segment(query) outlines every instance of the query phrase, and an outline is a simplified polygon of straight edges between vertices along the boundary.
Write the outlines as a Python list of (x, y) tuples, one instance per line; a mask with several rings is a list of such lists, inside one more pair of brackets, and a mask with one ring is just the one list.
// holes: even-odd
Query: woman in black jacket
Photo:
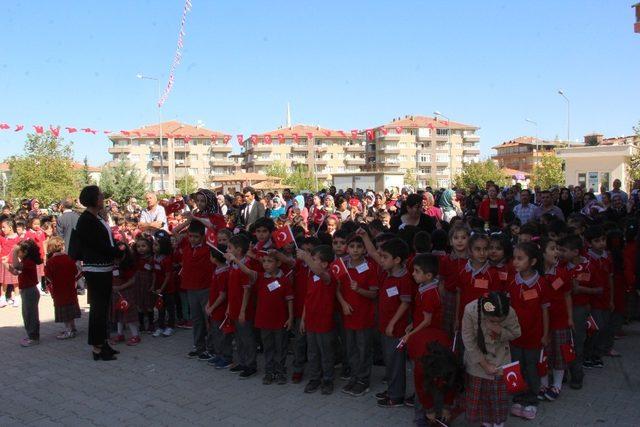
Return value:
[(74, 233), (76, 257), (83, 261), (83, 272), (88, 292), (88, 301), (90, 305), (88, 343), (93, 346), (93, 360), (114, 360), (117, 352), (110, 347), (107, 341), (108, 337), (107, 324), (109, 305), (111, 299), (113, 267), (115, 251), (113, 239), (108, 223), (99, 215), (104, 208), (104, 196), (98, 186), (86, 186), (80, 193), (80, 203), (87, 208), (79, 217)]

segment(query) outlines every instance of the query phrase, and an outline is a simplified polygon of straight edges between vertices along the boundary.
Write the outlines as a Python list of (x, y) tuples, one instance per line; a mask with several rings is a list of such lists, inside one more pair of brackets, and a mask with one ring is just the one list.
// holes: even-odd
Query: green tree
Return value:
[(565, 181), (565, 177), (563, 163), (562, 159), (554, 155), (547, 155), (541, 158), (540, 162), (535, 165), (531, 179), (530, 187), (538, 186), (542, 189), (548, 189), (556, 185), (564, 185)]
[(147, 189), (145, 179), (138, 171), (125, 161), (121, 161), (104, 168), (101, 177), (101, 182), (100, 186), (104, 193), (106, 198), (111, 198), (120, 204), (124, 204), (131, 197), (142, 198)]
[[(627, 162), (628, 166), (629, 180), (634, 181), (640, 179), (640, 153), (631, 156)], [(640, 122), (639, 120), (637, 126), (633, 126), (633, 130), (636, 136), (636, 143), (640, 142)]]
[(284, 179), (289, 175), (288, 170), (285, 164), (281, 162), (275, 162), (269, 166), (266, 170), (266, 175), (271, 176), (278, 177)]
[(10, 178), (8, 186), (10, 196), (15, 199), (28, 198), (38, 198), (43, 206), (52, 202), (58, 201), (71, 194), (76, 194), (78, 190), (76, 175), (73, 168), (73, 158), (72, 144), (65, 144), (63, 138), (55, 137), (50, 131), (42, 134), (28, 134), (24, 149), (24, 155), (11, 157), (8, 161), (10, 173)]
[(316, 185), (316, 181), (315, 177), (306, 165), (296, 165), (292, 173), (287, 175), (282, 182), (285, 185), (289, 186), (294, 192), (298, 193), (303, 190), (309, 190), (318, 191), (318, 186)]
[(414, 188), (418, 187), (417, 186), (417, 177), (414, 170), (412, 169), (407, 169), (403, 179), (404, 179), (404, 185), (406, 186), (410, 186)]
[(93, 185), (97, 183), (92, 179), (90, 174), (88, 160), (86, 155), (83, 160), (83, 165), (82, 169), (78, 173), (77, 179), (78, 183), (78, 186), (81, 188), (88, 185)]
[(465, 163), (462, 169), (462, 173), (454, 177), (454, 186), (461, 188), (468, 188), (473, 184), (477, 185), (480, 188), (484, 188), (487, 181), (492, 181), (500, 186), (504, 186), (508, 184), (508, 178), (504, 171), (495, 163), (491, 160), (484, 160), (486, 161), (479, 162)]
[(181, 194), (186, 195), (194, 193), (197, 189), (197, 184), (195, 180), (192, 176), (188, 175), (184, 175), (181, 179), (176, 180), (175, 184), (176, 188)]

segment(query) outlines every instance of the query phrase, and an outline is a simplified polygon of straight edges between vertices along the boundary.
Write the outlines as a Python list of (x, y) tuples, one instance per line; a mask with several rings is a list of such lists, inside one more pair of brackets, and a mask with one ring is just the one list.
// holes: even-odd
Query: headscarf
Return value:
[(453, 203), (453, 198), (455, 195), (454, 191), (450, 189), (446, 189), (443, 193), (440, 199), (439, 204), (443, 212), (447, 212), (452, 211), (454, 210)]
[(298, 207), (301, 211), (304, 207), (305, 209), (305, 200), (303, 195), (298, 195), (294, 197), (294, 201), (297, 202), (298, 206)]
[(205, 209), (198, 213), (203, 214), (210, 215), (214, 214), (218, 214), (220, 210), (219, 207), (216, 194), (212, 190), (204, 189), (200, 188), (195, 194), (205, 197), (206, 205)]

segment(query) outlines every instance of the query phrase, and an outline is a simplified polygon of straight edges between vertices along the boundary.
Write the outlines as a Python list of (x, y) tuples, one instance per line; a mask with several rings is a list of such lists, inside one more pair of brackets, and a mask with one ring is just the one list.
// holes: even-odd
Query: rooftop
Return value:
[(259, 139), (263, 139), (263, 136), (268, 135), (275, 139), (277, 139), (279, 135), (283, 135), (285, 139), (292, 139), (296, 133), (301, 138), (306, 138), (308, 133), (311, 133), (313, 138), (319, 137), (330, 138), (340, 138), (351, 139), (350, 132), (329, 129), (317, 126), (302, 124), (297, 124), (289, 127), (283, 127), (256, 135)]
[(542, 139), (530, 136), (521, 136), (516, 138), (502, 143), (496, 146), (492, 147), (492, 149), (504, 148), (509, 147), (513, 147), (521, 145), (551, 146), (557, 146), (565, 144), (561, 141), (556, 141), (542, 140)]
[(123, 130), (109, 135), (110, 139), (134, 136), (141, 139), (158, 137), (162, 128), (163, 135), (169, 138), (176, 137), (206, 138), (217, 137), (222, 138), (225, 134), (218, 131), (213, 131), (200, 126), (195, 126), (182, 123), (178, 121), (169, 121), (158, 124), (153, 124), (147, 125), (131, 130)]
[(390, 128), (398, 127), (409, 128), (442, 128), (461, 129), (476, 130), (480, 128), (476, 126), (453, 121), (448, 121), (442, 118), (414, 115), (406, 115), (403, 117), (395, 118), (390, 122), (379, 127)]

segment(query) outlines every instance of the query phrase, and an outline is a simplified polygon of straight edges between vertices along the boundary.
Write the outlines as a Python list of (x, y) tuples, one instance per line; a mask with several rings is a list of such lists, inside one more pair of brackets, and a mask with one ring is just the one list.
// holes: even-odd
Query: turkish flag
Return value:
[(537, 364), (537, 368), (538, 376), (540, 377), (544, 377), (548, 375), (548, 358), (546, 353), (544, 349), (541, 349), (538, 363)]
[(264, 142), (267, 144), (271, 144), (272, 140), (271, 136), (269, 135), (265, 135), (264, 138)]
[(49, 128), (52, 134), (57, 138), (59, 135), (60, 131), (60, 127), (54, 128), (54, 127), (50, 125)]
[(239, 145), (242, 146), (244, 145), (244, 141), (243, 136), (242, 134), (238, 134), (237, 136), (237, 140)]
[(352, 139), (357, 139), (358, 135), (358, 130), (351, 130), (351, 135)]
[(5, 130), (10, 128), (10, 126), (6, 123), (1, 123), (0, 125), (0, 129)]
[(592, 316), (590, 314), (586, 321), (587, 334), (590, 336), (592, 335), (599, 330), (599, 328), (595, 320)]
[(528, 387), (522, 375), (521, 371), (520, 362), (516, 361), (506, 365), (502, 366), (503, 372), (503, 380), (505, 381), (507, 392), (512, 394), (516, 394), (523, 391), (527, 389)]
[(442, 121), (442, 124), (446, 126), (449, 126), (449, 122), (447, 120), (443, 120), (445, 121)]
[(572, 343), (562, 344), (561, 345), (561, 350), (562, 356), (566, 363), (568, 364), (572, 362), (576, 359), (576, 355), (574, 347), (573, 342)]
[(396, 133), (398, 134), (402, 133), (403, 127), (401, 126), (396, 126), (395, 129)]
[(147, 132), (148, 133), (144, 133), (144, 135), (150, 137), (154, 137), (156, 136), (155, 133)]
[(166, 215), (170, 215), (174, 213), (178, 212), (184, 209), (185, 205), (184, 201), (180, 200), (173, 203), (168, 204), (164, 207)]
[(164, 136), (168, 139), (172, 139), (176, 137), (172, 134), (167, 134)]
[(368, 140), (373, 140), (374, 138), (374, 133), (372, 129), (367, 129), (366, 132), (366, 136)]
[(295, 242), (293, 234), (290, 227), (286, 225), (276, 229), (272, 234), (272, 237), (276, 248), (281, 248), (287, 245)]
[(387, 129), (383, 127), (380, 128), (380, 129), (383, 134), (383, 135), (387, 135), (388, 133), (388, 129)]
[(85, 133), (89, 133), (96, 134), (97, 131), (93, 129), (89, 128), (82, 128), (81, 130), (85, 132)]
[(295, 143), (298, 143), (299, 139), (299, 137), (298, 133), (293, 133), (292, 135)]
[(306, 135), (309, 141), (310, 140), (313, 138), (313, 133), (309, 132), (307, 132)]
[(280, 144), (284, 144), (285, 142), (285, 138), (284, 134), (278, 134), (277, 137)]
[[(120, 133), (126, 136), (129, 136), (130, 134), (130, 132), (125, 130), (121, 130)], [(74, 132), (77, 130), (74, 128), (68, 128), (66, 129), (70, 132), (68, 133), (72, 133), (71, 129), (73, 129), (73, 133)]]
[(213, 228), (209, 228), (207, 227), (205, 236), (206, 240), (206, 244), (210, 246), (217, 247), (217, 234), (215, 229)]
[(321, 132), (323, 133), (323, 134), (328, 137), (331, 135), (331, 131), (327, 130), (325, 130)]
[(331, 271), (335, 278), (338, 280), (345, 276), (349, 276), (348, 270), (342, 258), (338, 257), (332, 264), (331, 262)]
[(188, 144), (191, 139), (192, 138), (188, 136), (184, 136), (183, 138), (184, 142)]
[(229, 135), (224, 135), (223, 139), (223, 143), (226, 144), (228, 144), (231, 138), (231, 136)]
[(19, 125), (21, 124), (17, 125), (16, 126), (16, 127), (14, 131), (16, 132), (20, 131), (24, 129), (24, 125)]
[(258, 139), (257, 135), (252, 135), (250, 138), (251, 142), (254, 144), (256, 144), (258, 140)]
[(343, 131), (341, 130), (337, 132), (343, 137), (346, 137), (346, 133)]
[(113, 132), (109, 130), (104, 130), (104, 132), (103, 130), (104, 134), (109, 134)]
[(430, 123), (426, 126), (430, 129), (434, 129), (436, 127), (432, 124), (434, 123)]
[(140, 137), (141, 135), (142, 134), (138, 131), (133, 131), (130, 133), (132, 133), (137, 136)]
[(43, 126), (38, 125), (34, 125), (35, 132), (38, 134), (42, 134), (44, 131)]

